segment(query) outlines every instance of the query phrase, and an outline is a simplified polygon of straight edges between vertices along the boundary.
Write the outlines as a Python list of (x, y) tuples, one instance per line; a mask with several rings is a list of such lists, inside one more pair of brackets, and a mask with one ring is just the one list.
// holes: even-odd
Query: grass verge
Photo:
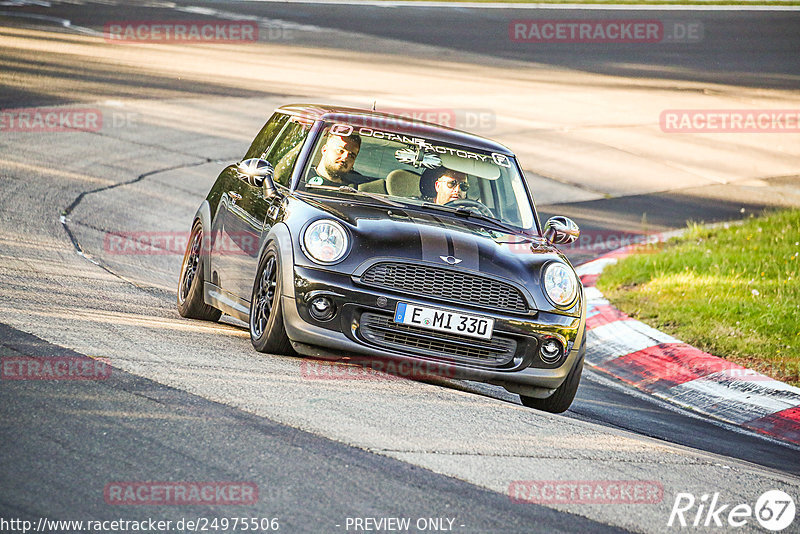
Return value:
[(796, 386), (800, 386), (800, 230), (800, 210), (787, 210), (749, 219), (742, 223), (709, 228), (691, 223), (685, 235), (661, 244), (643, 246), (638, 252), (605, 269), (597, 286), (611, 302), (625, 313), (700, 349)]

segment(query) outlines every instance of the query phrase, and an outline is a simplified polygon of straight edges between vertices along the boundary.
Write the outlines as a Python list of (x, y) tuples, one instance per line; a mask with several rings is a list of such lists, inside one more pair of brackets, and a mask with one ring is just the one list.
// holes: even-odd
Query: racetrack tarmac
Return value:
[[(109, 247), (108, 236), (126, 232), (186, 232), (194, 211), (221, 168), (239, 158), (274, 106), (307, 99), (353, 104), (379, 94), (382, 102), (414, 108), (484, 108), (490, 93), (495, 123), (486, 133), (523, 154), (542, 213), (570, 214), (587, 230), (635, 232), (680, 228), (688, 219), (727, 220), (771, 206), (798, 204), (796, 138), (758, 134), (677, 141), (659, 131), (654, 119), (665, 106), (700, 105), (796, 105), (796, 90), (731, 85), (711, 96), (697, 91), (697, 80), (630, 79), (583, 71), (521, 66), (505, 57), (486, 67), (486, 58), (414, 44), (410, 56), (388, 52), (391, 42), (379, 39), (345, 57), (339, 51), (353, 34), (297, 30), (294, 43), (239, 45), (109, 45), (98, 38), (47, 27), (32, 29), (18, 21), (0, 29), (4, 76), (3, 107), (61, 104), (98, 109), (106, 121), (100, 131), (2, 132), (0, 166), (0, 307), (3, 315), (2, 346), (8, 354), (79, 354), (111, 358), (112, 380), (93, 383), (0, 382), (3, 486), (2, 516), (82, 519), (109, 517), (263, 515), (279, 517), (289, 532), (343, 531), (347, 516), (455, 517), (462, 532), (605, 531), (615, 527), (642, 532), (664, 531), (676, 493), (721, 493), (727, 503), (754, 502), (766, 489), (779, 489), (798, 496), (797, 449), (680, 413), (588, 371), (573, 409), (561, 416), (529, 411), (502, 389), (459, 381), (422, 382), (375, 377), (365, 380), (321, 380), (308, 377), (311, 360), (257, 354), (237, 321), (212, 324), (180, 319), (173, 304), (181, 253), (124, 254)], [(256, 482), (265, 498), (254, 507), (150, 508), (111, 506), (103, 501), (103, 487), (112, 481), (129, 480), (243, 480)], [(664, 487), (661, 501), (649, 504), (516, 504), (506, 495), (514, 481), (581, 480), (652, 481)], [(145, 15), (100, 5), (80, 24), (100, 26), (106, 19)], [(537, 95), (548, 117), (526, 111), (524, 93)], [(602, 117), (587, 114), (594, 99), (610, 103)], [(498, 92), (492, 80), (513, 79), (514, 86)], [(320, 47), (323, 40), (337, 41), (338, 49)], [(576, 251), (574, 261), (591, 256), (591, 251)], [(323, 26), (319, 16), (306, 23)]]

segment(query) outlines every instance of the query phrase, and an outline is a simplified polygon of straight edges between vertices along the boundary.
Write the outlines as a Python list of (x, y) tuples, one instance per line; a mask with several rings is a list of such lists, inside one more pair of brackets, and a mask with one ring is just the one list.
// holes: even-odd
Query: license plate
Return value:
[(413, 304), (401, 302), (397, 304), (393, 322), (416, 326), (438, 331), (486, 339), (491, 339), (493, 329), (494, 319), (444, 310), (419, 306)]

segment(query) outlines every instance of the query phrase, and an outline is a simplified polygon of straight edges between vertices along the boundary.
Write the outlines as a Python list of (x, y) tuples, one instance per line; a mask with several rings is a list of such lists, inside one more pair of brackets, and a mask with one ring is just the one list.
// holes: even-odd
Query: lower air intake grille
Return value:
[(514, 339), (499, 337), (487, 340), (438, 332), (413, 326), (395, 323), (390, 316), (367, 312), (362, 314), (360, 332), (365, 339), (384, 348), (404, 351), (449, 361), (462, 361), (487, 365), (494, 367), (505, 365), (512, 361), (518, 344)]

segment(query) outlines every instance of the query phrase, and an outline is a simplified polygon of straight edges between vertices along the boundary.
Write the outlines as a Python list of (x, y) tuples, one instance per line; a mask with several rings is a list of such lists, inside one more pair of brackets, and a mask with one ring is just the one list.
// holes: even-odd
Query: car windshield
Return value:
[(522, 180), (512, 157), (467, 146), (454, 145), (408, 133), (337, 123), (327, 123), (315, 146), (308, 164), (301, 177), (297, 190), (322, 195), (351, 195), (362, 193), (371, 198), (416, 208), (456, 213), (460, 215), (494, 219), (507, 226), (528, 230), (535, 227), (534, 214)]

